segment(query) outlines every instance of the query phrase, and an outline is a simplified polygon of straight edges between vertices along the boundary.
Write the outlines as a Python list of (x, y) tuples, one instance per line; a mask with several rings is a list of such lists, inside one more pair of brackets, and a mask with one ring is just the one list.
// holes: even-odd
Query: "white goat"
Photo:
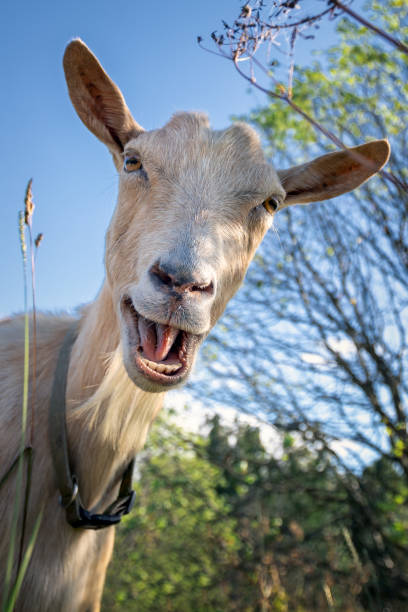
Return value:
[[(177, 113), (163, 128), (146, 133), (133, 119), (121, 93), (83, 42), (76, 40), (68, 44), (63, 61), (70, 97), (83, 123), (109, 148), (119, 175), (119, 200), (106, 236), (106, 277), (97, 299), (81, 312), (69, 364), (66, 394), (66, 410), (69, 468), (77, 479), (82, 507), (101, 513), (117, 496), (124, 471), (145, 441), (149, 427), (160, 409), (164, 392), (183, 383), (189, 375), (198, 348), (241, 283), (255, 251), (273, 221), (274, 213), (289, 205), (327, 199), (357, 187), (385, 164), (389, 154), (389, 144), (383, 140), (323, 156), (306, 164), (277, 173), (265, 159), (256, 133), (245, 123), (237, 123), (223, 131), (212, 131), (204, 113)], [(114, 528), (95, 530), (72, 526), (59, 500), (60, 493), (66, 506), (74, 503), (62, 489), (52, 453), (62, 443), (55, 426), (48, 427), (48, 410), (56, 363), (65, 337), (75, 321), (69, 317), (42, 315), (38, 317), (37, 346), (38, 375), (35, 414), (34, 465), (27, 531), (29, 535), (41, 507), (45, 513), (16, 608), (22, 612), (99, 611), (106, 570), (113, 548)], [(21, 422), (23, 352), (23, 317), (13, 317), (0, 323), (0, 467), (4, 472), (18, 453)], [(0, 491), (0, 577), (3, 584), (16, 479), (10, 477)], [(61, 355), (62, 364), (68, 366), (68, 355)]]

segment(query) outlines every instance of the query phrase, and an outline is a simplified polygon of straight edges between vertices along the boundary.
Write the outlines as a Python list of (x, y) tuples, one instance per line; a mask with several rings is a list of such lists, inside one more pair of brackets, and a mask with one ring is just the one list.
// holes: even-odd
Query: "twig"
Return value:
[[(276, 25), (261, 20), (259, 14), (255, 18), (252, 11), (248, 14), (248, 18), (234, 21), (234, 28), (230, 28), (224, 21), (225, 34), (230, 43), (225, 41), (224, 35), (218, 36), (214, 31), (211, 36), (220, 51), (217, 53), (201, 45), (202, 38), (198, 36), (198, 42), (203, 49), (232, 61), (238, 73), (252, 85), (270, 97), (281, 100), (289, 105), (294, 111), (305, 119), (312, 127), (334, 143), (338, 147), (344, 150), (349, 149), (335, 134), (327, 129), (313, 117), (307, 113), (293, 101), (294, 46), (299, 26), (307, 24), (311, 25), (329, 13), (336, 18), (335, 10), (343, 11), (393, 44), (399, 49), (408, 53), (408, 47), (378, 27), (372, 24), (338, 0), (328, 0), (330, 7), (318, 14), (290, 23)], [(290, 44), (290, 61), (287, 90), (272, 77), (277, 87), (281, 89), (281, 94), (266, 88), (257, 83), (253, 68), (254, 63), (271, 79), (271, 73), (254, 56), (261, 43), (267, 39), (272, 29), (278, 31), (283, 28), (294, 28)], [(408, 183), (398, 178), (388, 171), (382, 169), (379, 173), (382, 178), (391, 183), (400, 190), (408, 192)], [(245, 59), (250, 60), (250, 77), (237, 64)], [(370, 166), (370, 162), (355, 153), (351, 154), (361, 163)], [(276, 3), (275, 15), (279, 17), (279, 12), (283, 5)], [(230, 47), (227, 53), (223, 47)]]

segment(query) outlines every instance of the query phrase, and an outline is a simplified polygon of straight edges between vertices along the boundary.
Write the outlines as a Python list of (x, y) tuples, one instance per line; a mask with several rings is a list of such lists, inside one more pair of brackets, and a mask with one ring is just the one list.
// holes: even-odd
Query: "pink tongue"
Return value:
[(179, 330), (172, 327), (154, 323), (139, 315), (138, 325), (140, 340), (143, 350), (144, 356), (148, 359), (157, 362), (165, 360), (179, 332)]

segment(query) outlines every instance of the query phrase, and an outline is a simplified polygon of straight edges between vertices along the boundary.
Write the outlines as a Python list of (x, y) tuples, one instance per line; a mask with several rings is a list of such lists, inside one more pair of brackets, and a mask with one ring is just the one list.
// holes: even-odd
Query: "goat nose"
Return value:
[(150, 275), (153, 281), (163, 289), (165, 287), (180, 294), (190, 293), (212, 295), (214, 294), (214, 281), (208, 278), (200, 277), (196, 274), (187, 272), (180, 267), (175, 266), (168, 263), (157, 261), (150, 269)]

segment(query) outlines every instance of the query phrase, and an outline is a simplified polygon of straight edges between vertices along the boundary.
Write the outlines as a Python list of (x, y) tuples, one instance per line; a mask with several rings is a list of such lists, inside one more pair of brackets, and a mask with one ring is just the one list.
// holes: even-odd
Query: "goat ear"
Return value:
[(104, 70), (97, 59), (85, 44), (79, 39), (75, 39), (66, 48), (63, 61), (64, 69), (70, 98), (79, 116), (88, 129), (110, 148), (112, 154), (117, 155), (122, 152), (126, 143), (129, 139), (138, 135), (143, 129), (134, 120), (119, 89)]
[(390, 152), (390, 146), (387, 140), (377, 140), (366, 144), (321, 156), (310, 162), (284, 170), (278, 172), (281, 183), (286, 192), (286, 196), (283, 206), (300, 203), (307, 203), (329, 199), (355, 189), (383, 167), (389, 158)]

